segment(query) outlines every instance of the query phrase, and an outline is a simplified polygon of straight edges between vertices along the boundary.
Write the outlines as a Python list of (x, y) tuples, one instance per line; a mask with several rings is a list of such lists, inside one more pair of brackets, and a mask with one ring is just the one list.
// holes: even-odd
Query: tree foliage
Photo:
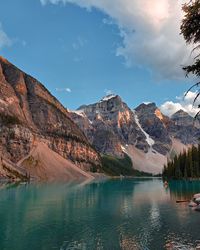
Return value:
[(198, 178), (200, 178), (200, 144), (198, 147), (194, 146), (192, 146), (186, 153), (186, 151), (182, 153), (178, 156), (174, 156), (176, 157), (171, 161), (168, 162), (168, 164), (164, 166), (163, 175), (163, 177), (168, 179), (172, 178), (177, 179)]
[[(182, 8), (185, 14), (180, 28), (181, 29), (181, 33), (186, 41), (187, 44), (193, 44), (195, 48), (191, 51), (191, 55), (194, 51), (196, 52), (197, 50), (197, 54), (194, 58), (193, 64), (183, 67), (183, 71), (184, 69), (187, 77), (190, 73), (197, 76), (198, 77), (200, 77), (200, 53), (198, 52), (200, 49), (200, 0), (190, 0), (188, 3), (184, 4)], [(190, 90), (197, 87), (197, 94), (193, 104), (194, 105), (198, 99), (200, 95), (200, 91), (199, 86), (200, 88), (200, 82), (198, 82), (189, 89)], [(200, 116), (200, 112), (199, 111), (196, 115), (195, 119)], [(197, 106), (200, 108), (200, 105)]]
[[(185, 14), (181, 25), (181, 33), (188, 44), (193, 44), (196, 46), (195, 47), (192, 52), (196, 50), (200, 49), (200, 4), (200, 0), (192, 0), (188, 3), (183, 5), (183, 10)], [(196, 75), (196, 76), (200, 76), (200, 60), (199, 58), (200, 54), (198, 54), (194, 59), (194, 63), (191, 65), (187, 66), (183, 68), (186, 72), (186, 74), (192, 73)]]
[(111, 176), (121, 176), (119, 175), (128, 176), (152, 176), (152, 174), (138, 171), (139, 170), (135, 170), (133, 167), (132, 161), (129, 156), (125, 154), (124, 158), (118, 158), (113, 156), (107, 155), (103, 155), (102, 158), (102, 170), (107, 174)]

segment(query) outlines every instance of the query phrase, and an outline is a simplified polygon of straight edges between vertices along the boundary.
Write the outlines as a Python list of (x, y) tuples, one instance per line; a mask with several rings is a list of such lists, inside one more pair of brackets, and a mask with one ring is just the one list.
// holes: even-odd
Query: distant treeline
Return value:
[(102, 158), (102, 169), (104, 172), (110, 176), (121, 176), (119, 175), (128, 176), (135, 176), (139, 177), (148, 176), (152, 176), (152, 174), (139, 171), (133, 168), (132, 160), (131, 160), (129, 156), (125, 154), (124, 158), (118, 158), (113, 156), (107, 155), (103, 155)]
[(198, 178), (200, 178), (200, 144), (198, 147), (192, 146), (186, 153), (186, 151), (180, 154), (179, 156), (175, 156), (173, 160), (169, 162), (168, 163), (168, 164), (164, 166), (163, 175), (163, 177), (168, 179), (172, 178), (177, 179)]

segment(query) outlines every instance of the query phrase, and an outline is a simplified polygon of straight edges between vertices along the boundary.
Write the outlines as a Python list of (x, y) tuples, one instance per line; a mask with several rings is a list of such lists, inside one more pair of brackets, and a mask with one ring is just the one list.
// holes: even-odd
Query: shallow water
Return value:
[(56, 184), (4, 185), (0, 185), (0, 250), (47, 250), (56, 249), (61, 250), (74, 249), (78, 250), (99, 249), (113, 250), (122, 249), (150, 249), (154, 250), (165, 249), (194, 249), (200, 242), (200, 213), (193, 210), (185, 204), (176, 204), (176, 199), (190, 199), (194, 193), (200, 192), (200, 182), (172, 182), (166, 190), (163, 186), (161, 179), (126, 179), (122, 180), (112, 180), (101, 182), (86, 183)]

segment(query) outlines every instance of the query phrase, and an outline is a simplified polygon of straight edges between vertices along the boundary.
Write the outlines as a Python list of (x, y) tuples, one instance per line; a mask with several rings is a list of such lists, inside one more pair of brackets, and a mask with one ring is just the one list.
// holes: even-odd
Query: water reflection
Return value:
[(169, 181), (169, 186), (168, 190), (170, 193), (170, 197), (175, 200), (190, 200), (193, 196), (196, 193), (200, 193), (200, 181), (171, 181), (170, 183)]
[(200, 187), (200, 183), (186, 184), (176, 182), (170, 184), (167, 190), (163, 187), (162, 181), (158, 179), (130, 179), (124, 180), (113, 180), (100, 182), (86, 183), (33, 184), (27, 185), (0, 185), (0, 250), (23, 250), (27, 249), (34, 250), (59, 249), (63, 250), (70, 249), (109, 249), (107, 250), (118, 249), (169, 249), (173, 246), (171, 249), (190, 249), (198, 244), (199, 236), (199, 214), (191, 210), (186, 206), (180, 206), (176, 204), (175, 200), (191, 195)]

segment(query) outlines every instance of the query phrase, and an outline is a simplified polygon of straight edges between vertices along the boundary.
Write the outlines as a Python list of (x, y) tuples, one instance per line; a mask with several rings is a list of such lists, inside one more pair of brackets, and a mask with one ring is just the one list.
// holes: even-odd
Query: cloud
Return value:
[(8, 36), (3, 29), (1, 22), (0, 24), (0, 49), (1, 49), (6, 46), (10, 46), (12, 44), (11, 40)]
[(75, 42), (72, 43), (72, 47), (74, 50), (78, 50), (83, 47), (87, 44), (87, 40), (81, 37), (78, 37)]
[(72, 92), (70, 88), (56, 88), (56, 91), (59, 92), (66, 92), (71, 93)]
[(106, 89), (105, 88), (104, 92), (107, 96), (108, 95), (114, 94), (112, 90)]
[(197, 113), (199, 110), (197, 106), (198, 106), (198, 101), (200, 101), (200, 97), (197, 101), (196, 105), (193, 106), (193, 102), (195, 97), (196, 97), (197, 92), (194, 92), (190, 91), (185, 98), (184, 95), (180, 96), (181, 97), (176, 97), (177, 102), (169, 101), (167, 101), (161, 105), (160, 109), (162, 113), (168, 116), (174, 115), (173, 114), (176, 112), (181, 109), (186, 112), (190, 114), (190, 115), (194, 117)]
[(89, 10), (95, 8), (101, 11), (107, 15), (109, 19), (103, 19), (104, 23), (110, 24), (114, 23), (118, 25), (122, 42), (121, 46), (117, 48), (116, 53), (117, 56), (123, 56), (127, 66), (132, 67), (138, 66), (141, 67), (147, 67), (156, 77), (168, 79), (175, 79), (184, 77), (184, 73), (181, 68), (181, 65), (189, 64), (191, 47), (187, 46), (182, 36), (180, 34), (180, 22), (183, 16), (181, 8), (183, 3), (188, 1), (186, 0), (108, 0), (40, 0), (43, 5), (48, 3), (57, 4), (61, 3), (63, 4), (72, 3)]

